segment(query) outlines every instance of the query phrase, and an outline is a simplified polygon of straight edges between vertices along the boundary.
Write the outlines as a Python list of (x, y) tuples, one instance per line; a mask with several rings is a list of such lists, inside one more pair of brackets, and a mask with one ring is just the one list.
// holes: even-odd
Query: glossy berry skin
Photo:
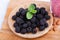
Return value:
[(15, 27), (19, 26), (18, 25), (16, 22), (12, 25)]
[(16, 22), (20, 24), (24, 23), (24, 20), (20, 19), (22, 18), (17, 17)]
[(45, 25), (46, 29), (48, 27), (48, 23), (45, 23), (44, 27)]
[(39, 29), (39, 31), (43, 31), (45, 28), (45, 26), (40, 26)]
[(20, 29), (17, 25), (17, 27), (15, 27), (15, 32), (20, 33)]
[(22, 8), (20, 8), (19, 10), (20, 14), (24, 9)]
[(19, 17), (20, 16), (20, 12), (16, 12), (16, 16)]
[(32, 28), (30, 27), (29, 28), (28, 26), (27, 31), (29, 34), (32, 30)]
[(16, 20), (17, 16), (15, 15), (11, 17), (13, 18), (11, 19)]
[(32, 32), (34, 35), (37, 31), (35, 27), (32, 31)]
[(32, 23), (35, 23), (36, 21), (36, 17), (33, 17), (31, 20)]
[(41, 14), (37, 14), (37, 17), (39, 20), (43, 18), (43, 16)]
[(43, 16), (47, 19), (45, 20), (49, 20), (50, 18), (50, 16), (48, 15)]
[(40, 21), (40, 25), (44, 25), (46, 23), (46, 19), (41, 19)]
[(20, 33), (23, 34), (24, 34), (28, 31), (27, 30), (23, 28), (24, 29), (21, 29)]
[(25, 22), (23, 25), (23, 28), (27, 28), (28, 26), (27, 22), (26, 24)]

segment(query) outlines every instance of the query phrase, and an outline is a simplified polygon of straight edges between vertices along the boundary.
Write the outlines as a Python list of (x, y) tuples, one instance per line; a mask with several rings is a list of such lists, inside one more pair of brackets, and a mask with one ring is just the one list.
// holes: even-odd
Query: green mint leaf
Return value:
[(29, 12), (27, 12), (26, 17), (28, 19), (30, 19), (34, 16)]
[(30, 10), (31, 13), (34, 14), (38, 11), (36, 10)]
[(34, 10), (35, 8), (36, 7), (32, 4), (31, 4), (28, 9), (30, 12), (30, 10)]

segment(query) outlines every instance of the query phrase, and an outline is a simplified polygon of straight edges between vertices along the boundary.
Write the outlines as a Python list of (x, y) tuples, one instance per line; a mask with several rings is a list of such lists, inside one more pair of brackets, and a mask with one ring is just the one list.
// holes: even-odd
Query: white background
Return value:
[[(2, 23), (4, 19), (4, 17), (6, 13), (7, 8), (10, 1), (11, 0), (0, 0), (0, 30), (2, 27)], [(50, 0), (34, 0), (37, 1), (43, 1), (50, 2)]]

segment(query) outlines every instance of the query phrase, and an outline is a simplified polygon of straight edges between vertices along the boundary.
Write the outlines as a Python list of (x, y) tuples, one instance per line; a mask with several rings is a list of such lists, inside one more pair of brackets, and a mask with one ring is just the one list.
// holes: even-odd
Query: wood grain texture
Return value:
[[(58, 29), (60, 26), (56, 25), (55, 26), (56, 18), (54, 16), (54, 22), (53, 27), (55, 28), (53, 28), (45, 35), (41, 37), (33, 39), (28, 39), (22, 38), (18, 36), (15, 35), (9, 28), (7, 21), (8, 17), (10, 13), (16, 6), (21, 5), (22, 5), (23, 1), (24, 3), (28, 2), (31, 2), (33, 0), (11, 0), (8, 7), (7, 12), (4, 19), (2, 26), (2, 30), (0, 30), (0, 40), (60, 40), (60, 28), (58, 31)], [(59, 20), (58, 18), (57, 20)]]

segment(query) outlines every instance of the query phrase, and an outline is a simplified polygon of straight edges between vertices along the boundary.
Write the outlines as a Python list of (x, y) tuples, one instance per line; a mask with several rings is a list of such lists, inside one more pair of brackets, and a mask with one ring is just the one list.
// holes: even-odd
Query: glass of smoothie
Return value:
[(60, 0), (51, 0), (51, 6), (53, 15), (57, 17), (60, 17)]

